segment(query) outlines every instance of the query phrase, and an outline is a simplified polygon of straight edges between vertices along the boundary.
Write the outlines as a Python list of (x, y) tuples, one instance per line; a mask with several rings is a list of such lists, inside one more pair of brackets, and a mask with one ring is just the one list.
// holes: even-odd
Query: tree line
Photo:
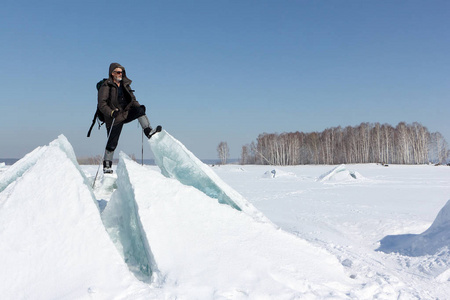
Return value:
[(395, 127), (388, 124), (372, 123), (362, 123), (357, 126), (338, 127), (328, 128), (321, 132), (314, 132), (306, 133), (302, 132), (282, 133), (264, 133), (259, 135), (255, 142), (242, 146), (241, 159), (242, 164), (296, 165), (303, 164), (340, 164), (363, 163), (406, 164), (446, 163), (450, 153), (447, 142), (439, 132), (430, 133), (427, 128), (416, 122), (409, 124), (401, 122)]

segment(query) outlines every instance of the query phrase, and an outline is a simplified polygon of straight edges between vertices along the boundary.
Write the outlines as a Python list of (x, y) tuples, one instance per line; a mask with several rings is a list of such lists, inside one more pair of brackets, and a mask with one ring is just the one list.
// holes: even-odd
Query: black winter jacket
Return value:
[[(136, 99), (130, 86), (132, 81), (126, 75), (125, 68), (117, 63), (111, 63), (109, 70), (109, 76), (107, 80), (103, 83), (98, 92), (98, 108), (103, 115), (104, 115), (106, 126), (110, 127), (113, 119), (111, 116), (112, 111), (119, 108), (119, 113), (114, 121), (114, 125), (117, 125), (121, 123), (127, 118), (129, 110), (132, 106), (139, 107), (140, 105)], [(118, 96), (118, 85), (114, 82), (112, 74), (113, 70), (120, 67), (123, 71), (122, 76), (122, 80), (121, 84), (123, 89), (124, 97), (127, 103), (128, 103), (124, 109), (122, 109), (119, 103)]]

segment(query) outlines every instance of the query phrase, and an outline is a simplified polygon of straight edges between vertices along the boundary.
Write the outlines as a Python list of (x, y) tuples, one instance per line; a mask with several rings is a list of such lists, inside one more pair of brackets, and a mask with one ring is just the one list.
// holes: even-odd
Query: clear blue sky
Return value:
[[(228, 143), (232, 158), (238, 158), (243, 145), (255, 140), (261, 132), (321, 131), (329, 127), (355, 125), (365, 122), (389, 123), (394, 126), (401, 122), (419, 122), (433, 132), (439, 130), (450, 143), (449, 101), (450, 83), (450, 1), (354, 1), (348, 0), (304, 1), (46, 1), (7, 0), (2, 3), (0, 13), (1, 100), (0, 113), (0, 158), (19, 158), (38, 146), (47, 144), (61, 134), (67, 136), (78, 157), (103, 154), (107, 134), (94, 128), (91, 138), (86, 137), (96, 106), (96, 82), (107, 75), (110, 62), (119, 62), (126, 68), (138, 101), (147, 106), (152, 125), (160, 124), (200, 158), (218, 158), (216, 149), (221, 140)], [(118, 149), (140, 157), (141, 147), (141, 132), (136, 121), (124, 127)], [(145, 158), (151, 158), (149, 147), (145, 145)]]

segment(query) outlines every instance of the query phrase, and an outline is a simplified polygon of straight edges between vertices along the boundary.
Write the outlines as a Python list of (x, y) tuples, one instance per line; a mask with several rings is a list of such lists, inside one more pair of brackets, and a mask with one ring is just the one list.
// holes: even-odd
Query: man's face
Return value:
[(115, 81), (119, 82), (122, 81), (122, 77), (123, 71), (121, 68), (116, 68), (112, 73), (113, 76)]

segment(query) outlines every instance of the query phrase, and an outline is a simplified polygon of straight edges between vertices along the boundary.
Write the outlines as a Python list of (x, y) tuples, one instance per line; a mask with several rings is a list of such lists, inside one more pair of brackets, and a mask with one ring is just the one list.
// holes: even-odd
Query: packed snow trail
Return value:
[(75, 158), (72, 148), (64, 136), (60, 136), (56, 141), (31, 153), (9, 169), (8, 180), (14, 179), (0, 194), (0, 294), (3, 299), (115, 299), (129, 297), (140, 299), (153, 293), (149, 286), (137, 280), (128, 269), (118, 253), (105, 230), (89, 183), (77, 164), (74, 164)]
[[(315, 298), (335, 297), (345, 299), (351, 282), (338, 260), (324, 250), (294, 236), (278, 229), (271, 224), (257, 221), (250, 216), (227, 205), (221, 205), (193, 187), (185, 186), (175, 179), (167, 178), (147, 166), (140, 166), (121, 152), (118, 168), (118, 189), (103, 213), (103, 219), (107, 220), (122, 213), (137, 214), (127, 219), (140, 218), (135, 229), (142, 235), (141, 240), (148, 243), (145, 256), (152, 258), (158, 276), (166, 297), (193, 299), (238, 298), (269, 298), (286, 299), (310, 297)], [(120, 230), (128, 225), (109, 229)], [(119, 191), (125, 187), (127, 191)]]
[(253, 217), (256, 220), (263, 222), (270, 222), (265, 216), (233, 189), (228, 185), (208, 166), (202, 162), (180, 142), (164, 130), (157, 134), (148, 141), (155, 157), (155, 161), (161, 170), (162, 174), (170, 178), (175, 178), (182, 183), (196, 188), (212, 198), (217, 199), (219, 203), (226, 204), (238, 210), (241, 210)]

